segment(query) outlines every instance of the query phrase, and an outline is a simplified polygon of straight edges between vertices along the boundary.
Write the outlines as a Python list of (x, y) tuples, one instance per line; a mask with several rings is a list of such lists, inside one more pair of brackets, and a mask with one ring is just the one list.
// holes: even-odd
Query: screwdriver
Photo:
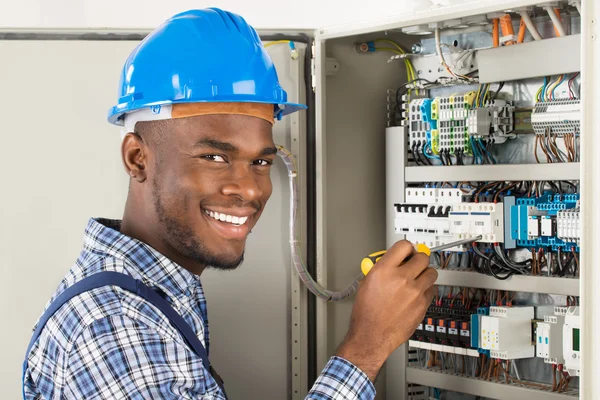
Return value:
[[(477, 236), (446, 243), (435, 247), (430, 248), (424, 244), (419, 244), (413, 245), (417, 253), (425, 253), (428, 257), (433, 252), (441, 251), (446, 249), (465, 244), (468, 244), (482, 239), (481, 235)], [(377, 252), (373, 253), (364, 258), (361, 263), (361, 269), (365, 277), (371, 269), (381, 258), (385, 254), (387, 250)]]

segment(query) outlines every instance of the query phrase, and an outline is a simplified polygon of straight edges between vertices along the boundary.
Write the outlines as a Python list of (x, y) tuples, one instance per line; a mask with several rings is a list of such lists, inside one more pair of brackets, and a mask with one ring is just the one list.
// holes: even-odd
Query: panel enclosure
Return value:
[[(586, 182), (597, 175), (596, 162), (586, 156), (587, 149), (582, 145), (582, 162), (562, 165), (522, 165), (427, 167), (408, 166), (407, 130), (401, 127), (382, 128), (386, 122), (383, 111), (395, 93), (388, 91), (387, 103), (382, 88), (394, 89), (407, 80), (402, 62), (390, 59), (388, 64), (398, 63), (396, 73), (384, 69), (377, 54), (371, 54), (368, 62), (352, 53), (352, 45), (379, 38), (393, 39), (409, 50), (419, 39), (402, 33), (402, 28), (439, 22), (539, 5), (540, 1), (493, 1), (489, 0), (455, 5), (424, 13), (401, 15), (377, 21), (321, 29), (316, 36), (315, 85), (317, 104), (317, 126), (318, 256), (318, 273), (321, 281), (337, 288), (345, 286), (357, 271), (360, 260), (365, 254), (388, 247), (404, 236), (394, 230), (393, 204), (405, 201), (404, 190), (408, 182), (453, 180), (470, 180), (479, 181), (528, 179), (533, 181), (558, 180), (582, 180), (582, 193), (586, 193)], [(515, 276), (513, 281), (499, 282), (490, 277), (468, 272), (441, 271), (439, 284), (581, 296), (582, 310), (591, 299), (593, 282), (598, 283), (597, 271), (581, 270), (580, 279), (558, 279)], [(348, 323), (350, 305), (343, 306), (320, 303), (318, 309), (319, 363), (323, 363), (341, 341)], [(408, 398), (408, 382), (435, 386), (436, 374), (429, 372), (423, 374), (407, 373), (409, 350), (401, 346), (388, 360), (385, 398)], [(576, 46), (580, 46), (584, 58), (556, 71), (562, 73), (574, 72), (580, 68), (585, 76), (596, 78), (585, 61), (598, 54), (598, 43), (585, 37), (594, 30), (590, 17), (581, 20), (581, 38), (568, 38)], [(589, 345), (590, 352), (582, 352), (582, 376), (580, 383), (581, 398), (586, 398), (597, 385), (588, 371), (598, 372), (591, 362), (585, 363), (586, 355), (590, 357), (595, 350), (582, 329), (581, 346)], [(450, 390), (483, 395), (483, 386), (464, 379), (453, 378)], [(583, 244), (597, 243), (598, 237), (582, 228), (581, 260), (591, 260), (591, 250)], [(587, 105), (582, 83), (582, 127), (595, 121)], [(331, 56), (339, 61), (340, 73), (328, 77), (324, 60)], [(597, 11), (592, 1), (583, 1), (584, 15), (596, 15)], [(593, 327), (599, 316), (589, 310), (587, 326)], [(546, 392), (538, 393), (525, 389), (526, 396), (545, 399)], [(378, 165), (397, 172), (394, 176), (382, 175)], [(596, 215), (597, 211), (588, 206), (586, 216)], [(530, 69), (522, 78), (535, 76)], [(452, 178), (441, 179), (443, 173), (450, 174)], [(506, 392), (506, 398), (520, 394)], [(563, 394), (556, 393), (552, 397), (563, 398)], [(380, 236), (385, 229), (385, 242)], [(379, 97), (373, 95), (379, 89)], [(380, 191), (385, 186), (385, 195)]]

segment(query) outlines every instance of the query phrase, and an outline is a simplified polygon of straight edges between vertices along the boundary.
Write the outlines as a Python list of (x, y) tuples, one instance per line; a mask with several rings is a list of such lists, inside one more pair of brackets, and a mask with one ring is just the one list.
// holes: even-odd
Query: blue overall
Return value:
[(202, 360), (204, 367), (212, 376), (226, 396), (222, 380), (210, 364), (206, 350), (201, 342), (187, 323), (159, 294), (140, 281), (135, 279), (128, 275), (116, 272), (105, 271), (95, 274), (84, 279), (69, 287), (56, 298), (46, 310), (40, 319), (28, 346), (23, 367), (23, 381), (28, 364), (28, 355), (41, 333), (45, 325), (52, 316), (56, 312), (73, 297), (90, 290), (109, 285), (116, 286), (140, 296), (160, 310), (183, 337), (188, 345)]

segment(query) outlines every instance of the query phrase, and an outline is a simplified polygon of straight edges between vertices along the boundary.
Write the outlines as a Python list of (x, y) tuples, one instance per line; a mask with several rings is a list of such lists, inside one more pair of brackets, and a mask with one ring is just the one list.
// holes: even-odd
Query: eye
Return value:
[(255, 161), (254, 161), (253, 165), (262, 166), (269, 166), (273, 164), (273, 161), (271, 160), (264, 159), (260, 159)]
[(206, 160), (215, 162), (222, 163), (226, 162), (224, 158), (225, 157), (223, 157), (219, 155), (212, 154), (208, 155), (205, 155), (201, 156), (201, 158)]

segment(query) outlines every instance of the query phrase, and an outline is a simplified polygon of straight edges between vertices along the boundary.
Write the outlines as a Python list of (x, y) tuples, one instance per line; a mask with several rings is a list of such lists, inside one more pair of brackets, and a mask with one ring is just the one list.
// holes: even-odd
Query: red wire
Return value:
[(570, 93), (572, 93), (572, 89), (571, 88), (573, 83), (575, 79), (579, 74), (579, 72), (578, 72), (568, 81), (569, 93), (570, 99), (574, 99), (573, 95)]

